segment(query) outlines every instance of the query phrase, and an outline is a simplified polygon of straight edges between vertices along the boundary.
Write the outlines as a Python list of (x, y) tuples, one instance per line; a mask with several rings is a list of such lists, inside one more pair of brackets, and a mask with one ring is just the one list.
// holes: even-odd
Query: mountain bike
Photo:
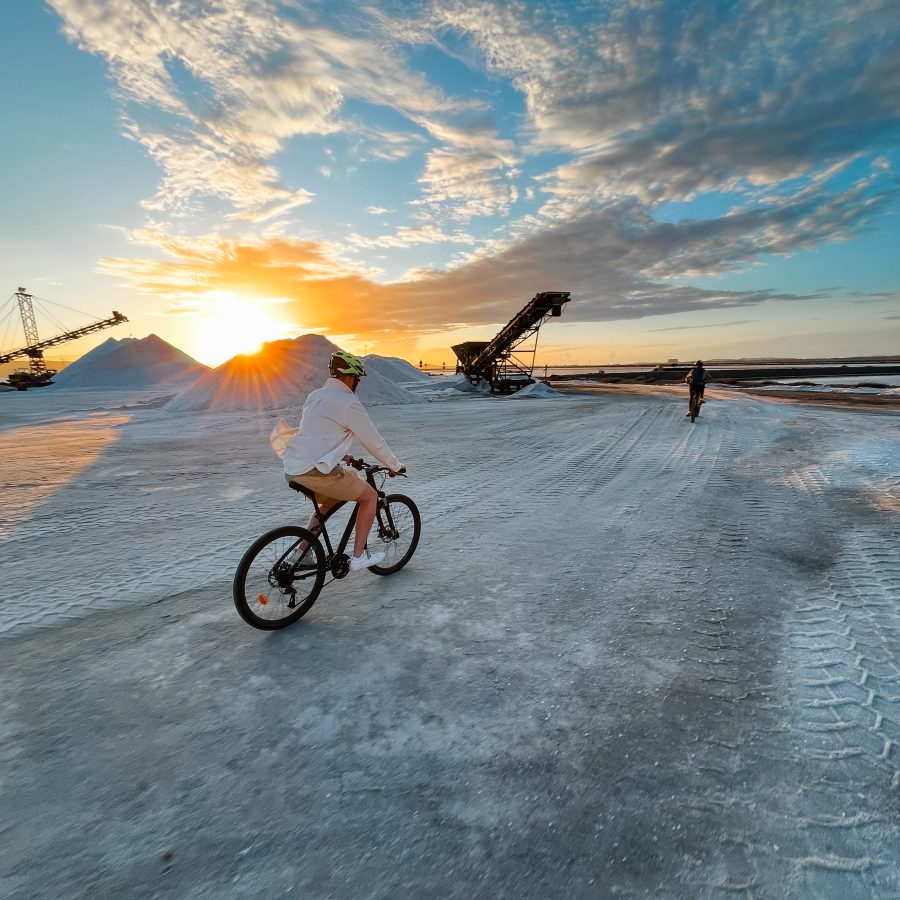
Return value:
[(692, 392), (689, 401), (689, 414), (691, 423), (693, 423), (700, 413), (700, 408), (702, 400), (699, 390), (695, 392)]
[[(233, 600), (238, 613), (247, 624), (262, 630), (272, 630), (286, 627), (303, 617), (312, 607), (324, 586), (350, 574), (350, 557), (346, 551), (357, 518), (358, 506), (355, 502), (339, 543), (334, 547), (326, 523), (347, 501), (340, 501), (325, 514), (321, 513), (314, 493), (296, 482), (289, 482), (289, 486), (312, 501), (319, 524), (313, 529), (292, 525), (282, 526), (265, 533), (253, 543), (240, 560), (234, 577)], [(421, 530), (420, 511), (409, 497), (399, 494), (386, 494), (383, 488), (390, 471), (387, 467), (367, 463), (361, 459), (350, 459), (350, 465), (365, 473), (365, 479), (378, 495), (375, 522), (369, 539), (374, 538), (375, 548), (386, 556), (380, 564), (369, 567), (369, 571), (384, 576), (397, 572), (407, 564), (416, 550)]]

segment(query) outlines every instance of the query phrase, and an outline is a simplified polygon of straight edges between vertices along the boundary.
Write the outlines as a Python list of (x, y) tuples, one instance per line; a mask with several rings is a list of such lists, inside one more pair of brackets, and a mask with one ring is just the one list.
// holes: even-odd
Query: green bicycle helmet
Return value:
[(342, 375), (351, 375), (359, 378), (366, 375), (364, 364), (362, 359), (351, 353), (340, 350), (332, 354), (329, 365), (330, 374), (333, 376)]

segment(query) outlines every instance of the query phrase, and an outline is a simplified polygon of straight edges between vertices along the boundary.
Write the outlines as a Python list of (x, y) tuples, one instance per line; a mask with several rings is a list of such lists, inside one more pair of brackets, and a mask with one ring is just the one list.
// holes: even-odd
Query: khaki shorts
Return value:
[(346, 501), (357, 501), (366, 487), (366, 482), (349, 469), (338, 465), (326, 474), (315, 469), (310, 472), (295, 476), (285, 475), (287, 481), (294, 481), (306, 488), (315, 492), (317, 498), (322, 497)]

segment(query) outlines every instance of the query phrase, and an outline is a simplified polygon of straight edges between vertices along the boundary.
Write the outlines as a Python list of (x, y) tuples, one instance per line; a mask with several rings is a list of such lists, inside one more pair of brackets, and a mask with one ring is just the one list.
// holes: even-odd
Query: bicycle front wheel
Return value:
[(414, 553), (418, 543), (421, 531), (420, 514), (414, 502), (408, 497), (401, 495), (389, 495), (379, 505), (376, 516), (376, 527), (372, 532), (377, 535), (372, 542), (373, 549), (386, 554), (382, 564), (370, 567), (369, 571), (379, 575), (388, 575), (398, 571), (406, 565)]
[[(266, 533), (251, 545), (237, 566), (233, 586), (233, 600), (238, 613), (247, 624), (262, 630), (272, 630), (285, 627), (300, 619), (314, 604), (323, 586), (326, 575), (325, 552), (315, 536), (307, 529), (297, 526), (284, 526)], [(298, 546), (305, 540), (310, 547), (300, 556)]]

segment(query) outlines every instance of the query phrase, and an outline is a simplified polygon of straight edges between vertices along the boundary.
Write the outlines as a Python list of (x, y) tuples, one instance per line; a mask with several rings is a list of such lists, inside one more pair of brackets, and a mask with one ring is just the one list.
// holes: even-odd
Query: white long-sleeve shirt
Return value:
[(395, 471), (403, 467), (376, 428), (361, 402), (348, 386), (336, 378), (329, 378), (323, 387), (309, 394), (305, 403), (299, 428), (293, 430), (281, 419), (271, 436), (272, 447), (282, 456), (285, 473), (292, 476), (301, 475), (315, 469), (325, 473), (331, 471), (349, 451), (355, 438), (382, 464)]

